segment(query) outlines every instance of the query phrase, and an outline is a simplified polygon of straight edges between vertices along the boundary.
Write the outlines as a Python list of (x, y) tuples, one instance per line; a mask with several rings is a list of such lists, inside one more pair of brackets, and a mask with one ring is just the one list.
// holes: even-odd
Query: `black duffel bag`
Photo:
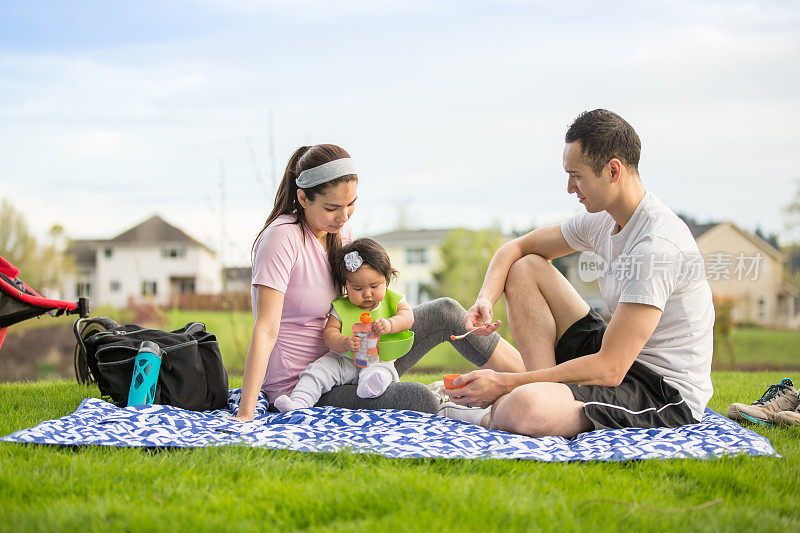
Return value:
[(93, 333), (82, 339), (88, 367), (102, 394), (111, 398), (117, 406), (127, 405), (135, 359), (142, 341), (148, 340), (157, 343), (163, 352), (154, 404), (170, 405), (189, 410), (198, 411), (226, 408), (228, 396), (228, 377), (222, 361), (219, 345), (215, 335), (205, 330), (205, 325), (199, 322), (192, 322), (180, 329), (168, 332), (132, 325), (126, 325)]

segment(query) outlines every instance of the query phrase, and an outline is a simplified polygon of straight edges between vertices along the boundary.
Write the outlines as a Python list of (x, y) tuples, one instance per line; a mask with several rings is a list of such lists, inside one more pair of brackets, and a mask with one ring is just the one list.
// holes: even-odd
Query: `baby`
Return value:
[(379, 397), (392, 382), (398, 381), (399, 377), (392, 361), (384, 361), (373, 363), (364, 368), (355, 365), (353, 352), (360, 350), (362, 341), (360, 337), (353, 335), (352, 326), (358, 321), (361, 314), (367, 312), (373, 317), (372, 332), (379, 334), (397, 333), (410, 329), (414, 323), (413, 312), (404, 296), (387, 288), (390, 281), (396, 274), (385, 249), (372, 239), (363, 238), (354, 241), (343, 248), (332, 266), (333, 275), (338, 285), (344, 288), (346, 296), (335, 300), (332, 304), (323, 333), (324, 340), (330, 351), (309, 365), (299, 376), (299, 381), (289, 396), (283, 395), (275, 400), (274, 405), (281, 412), (310, 407), (316, 404), (321, 395), (337, 385), (358, 383), (357, 394), (363, 398)]

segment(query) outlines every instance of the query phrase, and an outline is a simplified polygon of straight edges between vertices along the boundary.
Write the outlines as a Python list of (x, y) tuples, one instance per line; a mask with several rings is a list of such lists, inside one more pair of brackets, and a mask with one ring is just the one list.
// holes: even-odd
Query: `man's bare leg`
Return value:
[(499, 372), (524, 372), (527, 370), (526, 365), (517, 349), (504, 339), (501, 338), (489, 359), (481, 368), (490, 369)]
[(531, 383), (517, 388), (494, 403), (491, 414), (485, 417), (480, 425), (490, 428), (533, 437), (556, 436), (571, 438), (578, 434), (593, 429), (593, 425), (586, 416), (583, 409), (584, 403), (576, 400), (568, 387), (561, 383)]
[[(555, 366), (555, 347), (559, 339), (569, 327), (588, 313), (590, 308), (561, 273), (548, 261), (538, 256), (529, 255), (514, 263), (509, 271), (505, 288), (509, 325), (519, 351), (504, 340), (500, 341), (484, 367), (498, 371), (521, 372)], [(583, 412), (583, 403), (576, 400), (567, 386), (557, 383), (538, 383), (531, 385), (555, 387), (563, 404), (548, 413), (557, 418), (542, 426), (546, 430), (570, 433), (574, 431), (573, 435), (591, 429), (591, 425)], [(530, 393), (523, 399), (517, 391), (531, 386), (526, 385), (500, 397), (493, 403), (491, 413), (486, 415), (481, 422), (481, 426), (523, 434), (529, 434), (515, 429), (531, 430), (520, 421), (512, 422), (517, 413), (521, 416), (533, 407), (526, 405), (526, 400), (531, 400)], [(558, 416), (566, 417), (559, 421)]]
[(536, 370), (555, 366), (554, 350), (558, 340), (569, 327), (588, 313), (590, 308), (561, 273), (546, 260), (536, 255), (527, 255), (513, 264), (509, 271), (505, 288), (509, 325), (518, 350), (527, 370)]

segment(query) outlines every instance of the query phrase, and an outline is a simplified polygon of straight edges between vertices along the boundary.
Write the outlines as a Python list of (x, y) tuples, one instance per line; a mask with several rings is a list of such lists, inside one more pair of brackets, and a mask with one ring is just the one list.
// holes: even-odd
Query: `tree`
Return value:
[(57, 291), (65, 274), (74, 269), (73, 262), (65, 255), (66, 239), (63, 227), (55, 225), (50, 229), (45, 243), (41, 246), (30, 230), (23, 214), (15, 209), (9, 201), (3, 200), (0, 204), (0, 255), (19, 268), (21, 272), (20, 277), (30, 286), (38, 292), (45, 294), (52, 291)]
[(755, 231), (755, 235), (759, 237), (768, 243), (776, 249), (780, 250), (780, 245), (778, 239), (778, 235), (774, 233), (767, 234), (760, 228), (762, 227), (757, 227)]
[[(470, 230), (461, 228), (453, 231), (446, 237), (441, 248), (442, 268), (433, 274), (435, 286), (430, 288), (437, 297), (447, 296), (456, 300), (466, 308), (471, 307), (474, 303), (493, 255), (506, 239), (498, 229)], [(494, 311), (495, 320), (501, 320), (503, 324), (500, 331), (503, 337), (510, 340), (510, 331), (508, 328), (505, 301), (502, 297), (495, 306)]]
[(795, 285), (800, 285), (800, 243), (796, 237), (797, 230), (800, 229), (800, 179), (797, 180), (797, 187), (793, 199), (784, 209), (785, 217), (785, 227), (789, 232), (794, 234), (795, 239), (791, 242), (782, 248), (785, 258), (786, 276)]
[(800, 178), (797, 181), (797, 187), (793, 199), (789, 204), (785, 206), (784, 210), (786, 217), (785, 227), (789, 230), (795, 233), (800, 227)]

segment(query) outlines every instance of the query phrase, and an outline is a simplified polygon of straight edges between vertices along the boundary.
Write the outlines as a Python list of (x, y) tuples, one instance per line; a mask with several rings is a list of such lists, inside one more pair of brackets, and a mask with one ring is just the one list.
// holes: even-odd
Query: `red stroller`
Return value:
[(18, 278), (20, 270), (0, 255), (0, 348), (5, 338), (8, 327), (19, 322), (48, 313), (54, 316), (76, 314), (80, 317), (74, 324), (73, 329), (78, 342), (75, 353), (74, 361), (77, 380), (82, 383), (95, 382), (89, 371), (85, 355), (80, 346), (82, 340), (94, 332), (112, 328), (118, 325), (112, 320), (105, 318), (89, 319), (89, 298), (80, 297), (77, 303), (46, 298), (42, 296)]

